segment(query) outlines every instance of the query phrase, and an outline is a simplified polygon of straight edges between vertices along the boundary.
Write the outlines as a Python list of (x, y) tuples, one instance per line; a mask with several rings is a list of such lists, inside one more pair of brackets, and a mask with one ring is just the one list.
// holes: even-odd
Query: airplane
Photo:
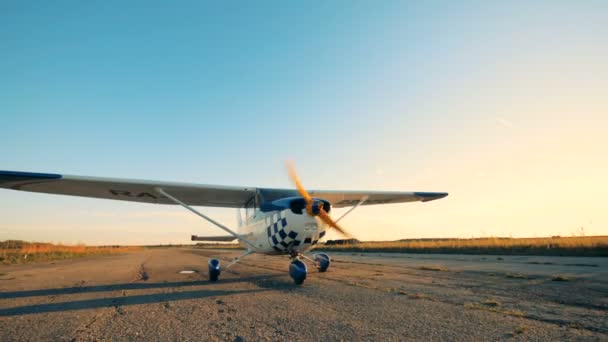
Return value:
[[(224, 267), (220, 267), (220, 259), (212, 258), (208, 260), (209, 281), (217, 281), (221, 273), (248, 255), (255, 253), (270, 255), (286, 255), (290, 256), (289, 273), (295, 284), (302, 285), (309, 271), (302, 259), (309, 261), (321, 272), (326, 272), (332, 259), (325, 253), (315, 253), (312, 258), (303, 254), (314, 248), (323, 237), (328, 229), (334, 229), (346, 237), (353, 237), (337, 223), (359, 206), (420, 201), (426, 202), (446, 197), (449, 193), (441, 192), (348, 191), (328, 190), (306, 190), (298, 178), (293, 164), (288, 163), (288, 173), (296, 189), (287, 189), (209, 185), (169, 182), (76, 176), (59, 174), (10, 171), (0, 171), (0, 188), (24, 191), (158, 204), (179, 205), (224, 231), (230, 235), (201, 237), (195, 235), (191, 236), (191, 241), (231, 241), (238, 240), (239, 244), (247, 249), (245, 253), (235, 258)], [(237, 230), (226, 226), (197, 210), (193, 206), (237, 208)], [(335, 221), (329, 214), (332, 208), (352, 207)]]

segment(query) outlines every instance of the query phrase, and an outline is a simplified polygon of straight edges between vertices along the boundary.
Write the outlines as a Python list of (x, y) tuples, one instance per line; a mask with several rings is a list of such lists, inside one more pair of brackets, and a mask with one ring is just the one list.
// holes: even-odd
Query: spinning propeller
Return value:
[(306, 202), (306, 210), (309, 215), (313, 216), (318, 217), (332, 228), (336, 229), (339, 232), (346, 237), (353, 237), (348, 233), (335, 222), (324, 209), (322, 201), (313, 199), (306, 190), (303, 186), (298, 177), (294, 165), (290, 162), (286, 162), (289, 176), (295, 185), (298, 192), (303, 197)]

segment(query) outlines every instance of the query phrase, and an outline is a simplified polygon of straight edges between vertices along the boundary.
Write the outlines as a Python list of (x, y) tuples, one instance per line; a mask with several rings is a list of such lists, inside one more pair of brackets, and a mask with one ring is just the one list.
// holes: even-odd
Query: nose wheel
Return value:
[(301, 285), (306, 278), (307, 274), (307, 265), (300, 259), (302, 258), (312, 262), (315, 267), (321, 272), (326, 272), (330, 265), (330, 258), (328, 254), (322, 253), (316, 253), (314, 256), (314, 260), (309, 258), (302, 254), (297, 252), (290, 252), (291, 260), (289, 270), (289, 275), (294, 281), (295, 285)]
[(307, 267), (305, 263), (300, 260), (300, 257), (304, 257), (300, 253), (295, 251), (291, 251), (290, 254), (291, 261), (289, 267), (289, 274), (292, 279), (296, 285), (301, 285), (306, 278), (307, 274)]
[(298, 258), (294, 258), (291, 262), (289, 268), (289, 274), (290, 276), (293, 280), (296, 285), (301, 285), (304, 281), (306, 279), (307, 273), (307, 268), (305, 263), (303, 262)]

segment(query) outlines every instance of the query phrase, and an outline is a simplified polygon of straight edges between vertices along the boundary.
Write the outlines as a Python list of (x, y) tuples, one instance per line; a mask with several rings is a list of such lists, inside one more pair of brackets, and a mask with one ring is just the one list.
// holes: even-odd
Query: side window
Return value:
[(253, 196), (247, 203), (245, 206), (245, 210), (246, 220), (249, 220), (255, 217), (255, 208), (256, 210), (255, 203), (255, 199)]

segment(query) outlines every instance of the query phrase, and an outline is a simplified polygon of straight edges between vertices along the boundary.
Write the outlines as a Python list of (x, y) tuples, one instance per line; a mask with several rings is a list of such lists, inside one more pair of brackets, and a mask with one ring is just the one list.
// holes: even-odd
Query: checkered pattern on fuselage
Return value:
[(299, 233), (287, 229), (287, 221), (285, 216), (285, 212), (281, 211), (280, 213), (276, 213), (266, 219), (267, 227), (267, 235), (272, 246), (276, 250), (280, 252), (285, 252), (292, 248), (300, 245), (301, 241), (297, 239)]
[(266, 229), (268, 238), (271, 246), (278, 252), (286, 253), (303, 245), (316, 245), (319, 240), (325, 235), (325, 231), (304, 232), (300, 233), (293, 231), (287, 227), (287, 222), (284, 210), (267, 217), (266, 220), (267, 227)]

